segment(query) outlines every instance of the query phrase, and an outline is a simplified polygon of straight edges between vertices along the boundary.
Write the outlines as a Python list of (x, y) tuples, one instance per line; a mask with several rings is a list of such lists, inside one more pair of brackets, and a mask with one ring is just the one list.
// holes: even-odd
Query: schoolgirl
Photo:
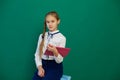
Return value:
[[(62, 78), (63, 72), (63, 66), (62, 61), (63, 63), (63, 58), (57, 50), (56, 47), (65, 47), (66, 41), (66, 40), (65, 36), (61, 33), (60, 32), (58, 29), (58, 26), (60, 22), (60, 19), (57, 13), (58, 12), (52, 11), (50, 12), (48, 12), (45, 17), (44, 25), (44, 29), (42, 34), (40, 34), (37, 47), (35, 54), (35, 61), (37, 69), (37, 70), (34, 75), (33, 78), (33, 80), (60, 80), (61, 76)], [(45, 52), (47, 48), (48, 50), (53, 52), (54, 55), (52, 56), (48, 55), (45, 55)], [(47, 27), (49, 31), (46, 31), (46, 29)]]

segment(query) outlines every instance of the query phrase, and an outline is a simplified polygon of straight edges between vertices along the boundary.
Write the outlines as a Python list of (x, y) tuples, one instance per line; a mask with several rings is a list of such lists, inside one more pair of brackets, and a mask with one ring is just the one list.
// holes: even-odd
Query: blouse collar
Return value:
[(58, 31), (60, 30), (56, 30), (51, 32), (50, 30), (48, 33), (53, 34), (60, 32)]

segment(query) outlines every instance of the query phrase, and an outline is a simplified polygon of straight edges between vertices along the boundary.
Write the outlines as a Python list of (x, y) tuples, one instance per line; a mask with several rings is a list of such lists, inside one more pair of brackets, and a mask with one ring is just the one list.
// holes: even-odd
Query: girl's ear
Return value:
[(58, 25), (60, 22), (60, 18), (58, 21)]

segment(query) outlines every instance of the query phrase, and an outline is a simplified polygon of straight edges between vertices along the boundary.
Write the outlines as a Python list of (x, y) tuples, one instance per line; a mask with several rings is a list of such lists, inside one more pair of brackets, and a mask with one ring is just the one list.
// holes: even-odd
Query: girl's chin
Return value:
[(48, 28), (51, 30), (53, 30), (53, 28)]
[(49, 30), (53, 30), (53, 28), (49, 28)]
[(50, 31), (53, 31), (55, 29), (49, 28)]
[(58, 29), (50, 28), (49, 27), (49, 31), (54, 31)]

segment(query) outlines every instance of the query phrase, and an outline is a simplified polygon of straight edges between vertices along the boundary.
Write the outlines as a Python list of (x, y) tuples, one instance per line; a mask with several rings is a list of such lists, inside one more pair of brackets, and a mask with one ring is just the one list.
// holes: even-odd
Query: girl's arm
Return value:
[(43, 35), (40, 35), (38, 40), (37, 47), (35, 54), (35, 61), (37, 69), (38, 67), (38, 66), (42, 65), (42, 62), (39, 56), (39, 45), (42, 40), (41, 36)]
[[(48, 50), (53, 52), (55, 60), (57, 63), (61, 63), (63, 61), (63, 57), (60, 55), (55, 46), (54, 46), (50, 44), (49, 44), (47, 48), (48, 48)], [(66, 38), (64, 36), (60, 41), (59, 47), (65, 47), (66, 42)]]

